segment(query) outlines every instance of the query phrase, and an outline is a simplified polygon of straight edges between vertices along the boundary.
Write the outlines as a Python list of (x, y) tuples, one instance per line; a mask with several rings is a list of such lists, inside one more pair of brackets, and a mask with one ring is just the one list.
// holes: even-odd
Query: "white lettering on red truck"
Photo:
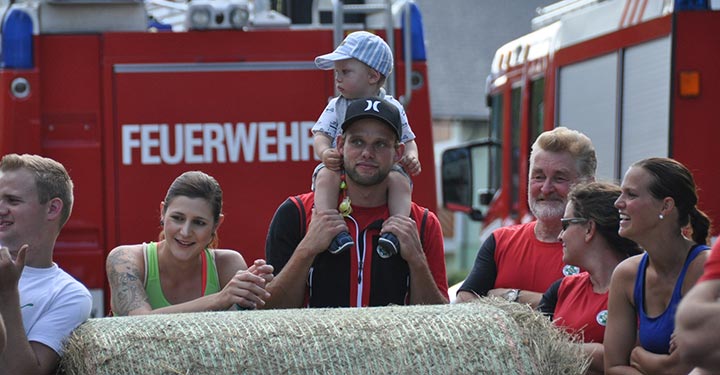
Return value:
[(122, 159), (124, 165), (130, 165), (134, 162), (133, 158), (139, 149), (139, 163), (145, 165), (170, 164), (236, 163), (240, 161), (249, 162), (266, 162), (307, 161), (314, 157), (312, 136), (310, 130), (315, 122), (311, 121), (294, 121), (289, 124), (282, 122), (220, 123), (177, 123), (172, 126), (165, 124), (124, 124), (121, 129), (122, 137)]

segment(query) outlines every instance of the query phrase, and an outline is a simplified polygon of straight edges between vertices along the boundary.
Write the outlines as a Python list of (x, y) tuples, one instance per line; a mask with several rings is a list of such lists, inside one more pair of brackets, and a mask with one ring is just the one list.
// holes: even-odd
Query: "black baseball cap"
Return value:
[(393, 104), (385, 100), (375, 97), (354, 100), (349, 106), (346, 111), (345, 121), (340, 125), (344, 133), (347, 130), (348, 126), (360, 119), (367, 118), (375, 118), (380, 120), (391, 128), (397, 136), (397, 140), (401, 141), (402, 127), (401, 118), (399, 109)]

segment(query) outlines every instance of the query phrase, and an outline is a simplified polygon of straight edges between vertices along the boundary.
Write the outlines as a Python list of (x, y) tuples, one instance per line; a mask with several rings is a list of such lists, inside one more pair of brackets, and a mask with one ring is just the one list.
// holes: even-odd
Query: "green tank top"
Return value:
[[(165, 298), (162, 289), (159, 274), (159, 270), (157, 250), (157, 244), (151, 241), (146, 248), (146, 273), (145, 290), (152, 308), (156, 309), (173, 305)], [(210, 249), (204, 249), (206, 269), (206, 278), (205, 291), (204, 295), (208, 295), (216, 293), (220, 291), (219, 279), (215, 263), (213, 254)]]

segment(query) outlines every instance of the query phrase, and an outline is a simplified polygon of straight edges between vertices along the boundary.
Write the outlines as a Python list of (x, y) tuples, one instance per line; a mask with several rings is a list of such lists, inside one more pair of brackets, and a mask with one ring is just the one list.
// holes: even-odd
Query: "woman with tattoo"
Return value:
[(269, 295), (264, 286), (273, 279), (273, 267), (258, 259), (249, 268), (238, 251), (216, 248), (218, 241), (217, 230), (224, 218), (222, 214), (222, 190), (214, 178), (202, 172), (192, 171), (182, 174), (172, 183), (161, 206), (160, 224), (163, 228), (158, 242), (119, 246), (111, 251), (106, 262), (106, 266), (111, 292), (111, 310), (116, 316), (227, 310), (233, 308), (252, 309), (263, 306)]

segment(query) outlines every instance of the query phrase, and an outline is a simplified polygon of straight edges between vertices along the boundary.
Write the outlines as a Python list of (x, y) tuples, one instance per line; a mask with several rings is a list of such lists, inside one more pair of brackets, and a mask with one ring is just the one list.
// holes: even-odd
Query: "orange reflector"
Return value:
[(681, 71), (680, 73), (679, 82), (680, 96), (686, 98), (699, 96), (700, 90), (700, 76), (699, 72), (695, 71)]

